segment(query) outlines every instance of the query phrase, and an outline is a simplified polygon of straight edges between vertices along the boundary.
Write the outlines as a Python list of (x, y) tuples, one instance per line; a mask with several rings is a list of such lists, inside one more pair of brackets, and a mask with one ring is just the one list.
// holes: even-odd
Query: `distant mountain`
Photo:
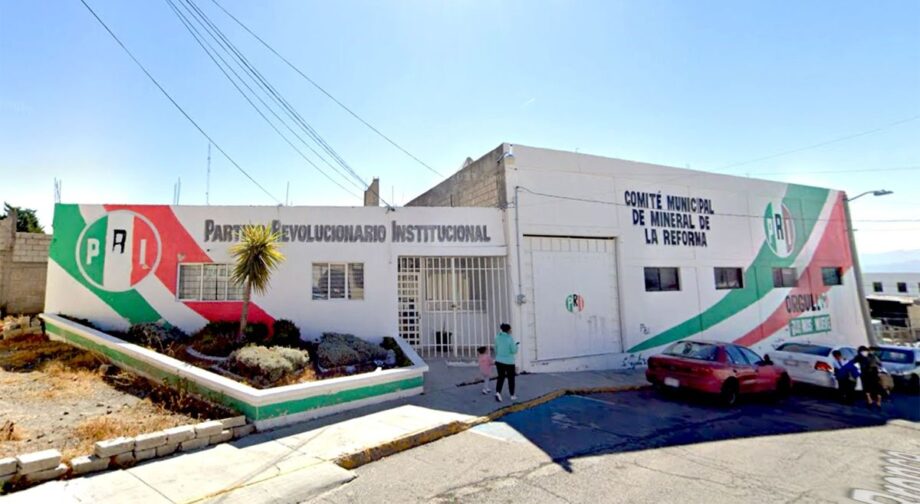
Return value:
[(901, 251), (896, 251), (872, 254), (860, 254), (860, 264), (863, 271), (867, 273), (899, 273), (903, 272), (916, 273), (920, 273), (920, 250), (905, 250)]

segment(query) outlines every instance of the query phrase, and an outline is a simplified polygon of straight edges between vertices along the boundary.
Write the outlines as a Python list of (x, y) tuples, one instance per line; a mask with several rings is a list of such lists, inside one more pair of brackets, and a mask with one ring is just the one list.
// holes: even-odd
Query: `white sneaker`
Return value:
[(498, 402), (502, 402), (502, 398), (501, 393), (497, 392), (495, 395), (496, 401)]
[(516, 401), (517, 399), (516, 395), (511, 395), (510, 398), (511, 401)]
[(487, 388), (483, 388), (482, 390), (482, 394), (485, 395), (486, 395), (491, 391)]

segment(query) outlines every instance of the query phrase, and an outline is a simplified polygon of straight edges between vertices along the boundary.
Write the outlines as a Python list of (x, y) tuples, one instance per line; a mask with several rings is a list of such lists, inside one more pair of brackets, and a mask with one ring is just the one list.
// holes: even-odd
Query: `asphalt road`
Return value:
[(318, 499), (324, 503), (401, 502), (549, 502), (674, 502), (679, 503), (796, 502), (852, 502), (853, 490), (883, 491), (886, 449), (920, 456), (920, 396), (895, 395), (882, 412), (869, 411), (865, 406), (846, 406), (812, 392), (792, 397), (783, 402), (753, 401), (728, 410), (699, 398), (661, 396), (650, 390), (631, 392), (564, 397), (471, 430), (358, 468), (356, 480)]

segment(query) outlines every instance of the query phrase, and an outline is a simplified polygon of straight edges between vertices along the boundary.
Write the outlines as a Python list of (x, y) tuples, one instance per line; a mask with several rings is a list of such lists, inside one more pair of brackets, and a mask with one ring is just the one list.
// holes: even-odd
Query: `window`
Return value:
[(833, 286), (842, 285), (842, 269), (838, 267), (823, 267), (821, 270), (822, 274), (823, 282), (825, 286)]
[(712, 361), (716, 361), (717, 357), (717, 347), (711, 344), (691, 341), (682, 341), (673, 344), (663, 352), (666, 355), (670, 355), (693, 359)]
[(848, 347), (842, 347), (838, 349), (841, 353), (842, 358), (848, 361), (854, 359), (857, 353), (855, 349)]
[(741, 268), (729, 268), (718, 267), (714, 268), (715, 284), (716, 289), (739, 289), (743, 288), (743, 274)]
[(879, 293), (883, 292), (883, 286), (882, 282), (873, 282), (873, 290), (875, 293)]
[(908, 291), (906, 282), (898, 282), (897, 285), (897, 291), (900, 293), (907, 293)]
[(743, 353), (749, 363), (753, 365), (756, 365), (762, 362), (763, 360), (758, 354), (751, 350), (747, 348), (738, 346), (738, 350)]
[(796, 281), (797, 273), (795, 268), (773, 268), (773, 277), (774, 287), (779, 288), (792, 287), (796, 287)]
[(730, 361), (731, 362), (738, 365), (746, 365), (750, 364), (744, 356), (739, 347), (732, 345), (726, 345), (725, 348), (727, 354)]
[(832, 348), (825, 346), (802, 343), (785, 343), (776, 348), (779, 351), (794, 353), (799, 353), (818, 356), (826, 357), (831, 354)]
[(317, 300), (344, 299), (359, 300), (364, 299), (364, 263), (312, 263), (312, 299)]
[(644, 269), (645, 277), (645, 285), (646, 291), (680, 291), (680, 286), (678, 268), (672, 267), (647, 267)]
[(227, 264), (180, 264), (178, 282), (178, 296), (180, 300), (207, 301), (235, 301), (243, 299), (244, 288), (233, 283), (230, 277), (232, 270), (232, 266)]
[(904, 364), (914, 364), (914, 354), (912, 349), (905, 349), (903, 350), (897, 349), (877, 348), (873, 347), (872, 350), (875, 354), (883, 363)]

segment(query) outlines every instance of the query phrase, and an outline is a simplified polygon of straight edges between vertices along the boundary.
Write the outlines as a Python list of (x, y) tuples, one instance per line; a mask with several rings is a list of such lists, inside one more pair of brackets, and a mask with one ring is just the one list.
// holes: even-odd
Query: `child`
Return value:
[(483, 385), (482, 394), (486, 395), (490, 392), (489, 387), (489, 381), (491, 377), (494, 361), (489, 351), (489, 347), (481, 346), (476, 349), (479, 355), (478, 360), (479, 369), (483, 380)]

